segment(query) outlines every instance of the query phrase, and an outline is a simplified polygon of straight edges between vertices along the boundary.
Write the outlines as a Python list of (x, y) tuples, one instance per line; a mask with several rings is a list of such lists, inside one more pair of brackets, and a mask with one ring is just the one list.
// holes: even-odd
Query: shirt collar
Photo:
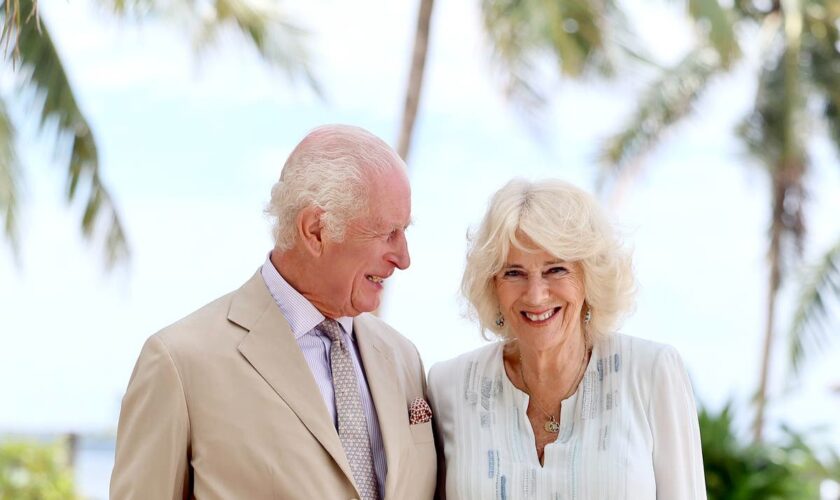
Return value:
[[(270, 252), (261, 268), (261, 275), (270, 293), (289, 324), (296, 340), (308, 333), (327, 318), (310, 302), (289, 284), (281, 275), (271, 262)], [(353, 337), (353, 318), (348, 316), (335, 318), (346, 333)]]

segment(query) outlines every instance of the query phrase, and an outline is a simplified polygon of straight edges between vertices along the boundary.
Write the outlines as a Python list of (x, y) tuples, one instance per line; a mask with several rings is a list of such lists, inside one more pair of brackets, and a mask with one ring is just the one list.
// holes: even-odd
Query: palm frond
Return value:
[(723, 69), (717, 53), (709, 47), (702, 47), (689, 53), (675, 66), (667, 71), (656, 81), (651, 84), (645, 94), (641, 99), (636, 111), (620, 132), (606, 139), (600, 146), (600, 162), (603, 167), (599, 181), (601, 187), (611, 178), (618, 176), (630, 164), (636, 161), (658, 143), (665, 131), (691, 112), (693, 104), (707, 87), (711, 78)]
[(505, 94), (511, 99), (520, 104), (526, 109), (532, 109), (543, 105), (546, 101), (543, 93), (529, 83), (536, 70), (536, 54), (539, 43), (537, 39), (537, 31), (527, 2), (486, 0), (481, 2), (481, 12), (485, 33), (491, 48), (494, 62), (503, 74)]
[(802, 59), (803, 13), (801, 3), (796, 1), (783, 2), (785, 45), (783, 57), (783, 84), (784, 90), (782, 108), (785, 115), (783, 140), (784, 154), (781, 160), (785, 163), (797, 161), (803, 156), (806, 148), (804, 135), (807, 113), (805, 109), (806, 100), (805, 85), (808, 81)]
[(21, 22), (21, 16), (20, 0), (0, 0), (0, 19), (2, 19), (2, 30), (0, 30), (0, 53), (2, 53), (5, 59), (11, 58), (13, 63), (19, 55), (18, 46), (18, 35)]
[(15, 129), (6, 111), (4, 102), (0, 99), (0, 220), (2, 220), (3, 232), (5, 236), (9, 240), (11, 249), (15, 258), (18, 258), (18, 230), (17, 221), (20, 172), (15, 147)]
[(840, 53), (837, 49), (840, 44), (840, 4), (836, 4), (832, 10), (812, 5), (805, 9), (805, 27), (803, 39), (803, 51), (806, 55), (805, 59), (809, 64), (809, 72), (814, 88), (823, 96), (823, 117), (826, 121), (829, 128), (829, 134), (836, 148), (840, 149)]
[(215, 0), (215, 16), (206, 16), (202, 29), (197, 40), (201, 42), (211, 42), (219, 29), (229, 26), (234, 27), (249, 39), (255, 48), (266, 61), (284, 70), (288, 78), (293, 79), (300, 74), (315, 92), (320, 94), (321, 90), (309, 62), (309, 55), (305, 42), (308, 32), (293, 23), (289, 17), (274, 3), (257, 0)]
[(539, 80), (538, 73), (546, 61), (554, 61), (563, 76), (579, 77), (590, 70), (605, 75), (611, 74), (613, 69), (612, 57), (618, 52), (613, 47), (612, 33), (617, 11), (613, 2), (592, 2), (541, 0), (483, 0), (480, 5), (485, 34), (491, 47), (493, 60), (502, 74), (504, 89), (507, 97), (527, 110), (534, 110), (546, 103), (545, 92), (531, 83)]
[(836, 149), (840, 152), (840, 93), (837, 95), (830, 95), (824, 106), (823, 116), (828, 125), (830, 136)]
[[(100, 229), (104, 232), (104, 246), (106, 263), (109, 267), (128, 256), (129, 251), (121, 221), (111, 197), (100, 176), (98, 155), (95, 140), (87, 121), (78, 106), (71, 87), (46, 25), (41, 24), (40, 29), (32, 20), (21, 24), (19, 36), (21, 81), (19, 92), (30, 97), (30, 106), (39, 116), (42, 131), (48, 123), (57, 125), (60, 145), (62, 138), (69, 137), (71, 142), (66, 178), (66, 194), (68, 202), (74, 202), (83, 191), (86, 195), (81, 225), (83, 235), (91, 240)], [(33, 0), (21, 0), (21, 8), (28, 8)], [(80, 185), (87, 188), (79, 191)]]
[(691, 16), (704, 33), (711, 47), (715, 49), (720, 58), (721, 64), (724, 68), (729, 68), (733, 62), (740, 56), (740, 49), (736, 37), (734, 27), (735, 14), (728, 9), (723, 8), (717, 0), (688, 0), (688, 9)]
[(291, 81), (301, 76), (312, 90), (321, 95), (322, 91), (310, 63), (310, 56), (306, 41), (308, 33), (292, 21), (290, 16), (281, 9), (276, 2), (267, 2), (263, 0), (213, 0), (209, 2), (181, 2), (175, 5), (161, 0), (111, 0), (109, 4), (116, 15), (141, 19), (148, 16), (157, 16), (160, 20), (170, 23), (191, 36), (197, 51), (205, 50), (213, 45), (221, 33), (231, 30), (244, 36), (266, 62), (284, 71)]
[(732, 7), (733, 14), (735, 14), (739, 21), (744, 20), (750, 20), (759, 24), (766, 16), (767, 12), (763, 4), (757, 4), (752, 0), (734, 0)]
[(803, 282), (794, 319), (788, 334), (789, 344), (789, 357), (793, 375), (799, 375), (807, 358), (821, 352), (831, 341), (835, 340), (840, 330), (840, 324), (836, 324), (836, 312), (840, 304), (840, 238), (810, 270)]

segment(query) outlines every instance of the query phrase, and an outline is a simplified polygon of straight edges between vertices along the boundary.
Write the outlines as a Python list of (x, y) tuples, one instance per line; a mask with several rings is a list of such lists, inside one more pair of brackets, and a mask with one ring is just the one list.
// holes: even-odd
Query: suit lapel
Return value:
[(233, 296), (228, 319), (250, 331), (239, 344), (238, 349), (254, 368), (295, 413), (311, 433), (327, 451), (355, 486), (351, 470), (339, 438), (311, 372), (285, 319), (267, 289), (259, 271)]
[(410, 437), (404, 432), (407, 427), (407, 412), (406, 399), (400, 384), (392, 354), (381, 338), (381, 331), (363, 315), (354, 319), (354, 329), (366, 375), (367, 381), (376, 410), (386, 455), (387, 469), (385, 488), (385, 498), (394, 498), (399, 477), (399, 463), (401, 454)]

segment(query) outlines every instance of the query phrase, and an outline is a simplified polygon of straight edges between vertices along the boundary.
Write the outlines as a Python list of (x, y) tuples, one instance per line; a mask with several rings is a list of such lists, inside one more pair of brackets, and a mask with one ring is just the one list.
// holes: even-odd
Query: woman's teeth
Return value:
[(367, 275), (367, 279), (373, 282), (378, 284), (383, 282), (384, 280), (383, 278), (376, 276), (371, 275)]
[(540, 314), (536, 314), (527, 312), (524, 312), (524, 315), (530, 320), (536, 322), (545, 320), (549, 318), (555, 314), (556, 309), (551, 309)]

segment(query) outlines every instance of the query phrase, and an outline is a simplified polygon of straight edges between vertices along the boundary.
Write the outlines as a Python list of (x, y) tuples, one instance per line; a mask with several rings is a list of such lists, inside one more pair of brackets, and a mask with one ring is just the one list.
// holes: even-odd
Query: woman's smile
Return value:
[(561, 309), (561, 307), (556, 307), (545, 310), (541, 313), (525, 311), (521, 311), (521, 314), (527, 321), (535, 326), (542, 326), (549, 323), (551, 319), (553, 319)]

